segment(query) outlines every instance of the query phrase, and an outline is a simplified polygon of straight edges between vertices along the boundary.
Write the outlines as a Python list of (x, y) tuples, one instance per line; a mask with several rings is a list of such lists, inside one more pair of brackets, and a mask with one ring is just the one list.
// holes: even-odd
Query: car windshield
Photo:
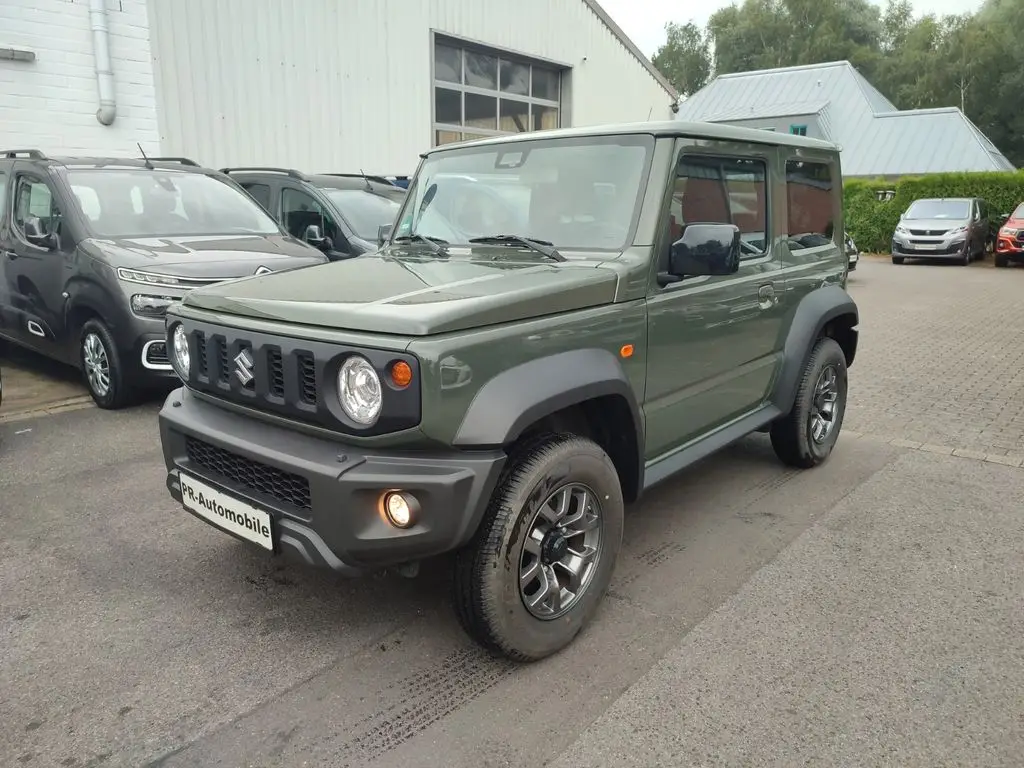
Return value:
[(514, 235), (553, 244), (560, 249), (620, 251), (626, 245), (640, 204), (641, 183), (646, 177), (655, 141), (647, 134), (598, 137), (546, 139), (463, 147), (427, 156), (412, 183), (394, 237), (427, 237), (461, 245), (481, 236)]
[(96, 169), (67, 171), (68, 181), (93, 232), (99, 237), (136, 238), (185, 236), (211, 236), (235, 234), (278, 234), (280, 230), (276, 222), (243, 191), (217, 178), (198, 173), (143, 169)]
[(1021, 203), (1013, 212), (1010, 217), (1015, 220), (1024, 219), (1024, 203)]
[(393, 224), (406, 194), (404, 190), (396, 187), (394, 192), (374, 192), (364, 189), (348, 189), (327, 188), (323, 190), (349, 223), (358, 237), (370, 241), (376, 241), (380, 227)]
[(961, 200), (918, 200), (913, 203), (907, 211), (904, 218), (909, 219), (966, 219), (970, 217), (970, 202)]

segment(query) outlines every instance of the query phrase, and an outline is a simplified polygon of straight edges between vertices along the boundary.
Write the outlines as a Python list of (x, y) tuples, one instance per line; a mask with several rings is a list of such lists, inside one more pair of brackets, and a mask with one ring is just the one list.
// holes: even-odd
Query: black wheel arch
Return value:
[(558, 353), (528, 361), (504, 371), (485, 383), (471, 401), (453, 440), (453, 445), (460, 448), (508, 447), (537, 426), (570, 414), (593, 426), (603, 422), (607, 428), (599, 435), (591, 435), (601, 442), (618, 470), (627, 502), (636, 499), (643, 484), (645, 431), (643, 417), (632, 386), (621, 364), (612, 352), (599, 348), (585, 348)]
[(815, 343), (822, 336), (829, 336), (835, 339), (843, 351), (848, 368), (853, 365), (856, 355), (859, 332), (859, 312), (856, 302), (842, 286), (829, 285), (815, 289), (804, 296), (796, 307), (783, 346), (783, 362), (774, 387), (772, 402), (784, 414), (791, 410), (796, 397), (801, 374), (806, 365)]

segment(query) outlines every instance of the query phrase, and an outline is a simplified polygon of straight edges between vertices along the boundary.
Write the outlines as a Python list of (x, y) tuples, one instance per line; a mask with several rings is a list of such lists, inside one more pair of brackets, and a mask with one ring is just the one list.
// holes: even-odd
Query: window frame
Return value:
[(807, 135), (807, 124), (790, 124), (790, 135), (805, 136)]
[(770, 182), (771, 160), (768, 156), (759, 154), (733, 153), (718, 151), (705, 152), (695, 151), (691, 145), (678, 151), (675, 169), (672, 175), (672, 191), (669, 202), (669, 209), (665, 214), (665, 223), (668, 227), (671, 207), (675, 197), (675, 183), (680, 178), (679, 170), (686, 158), (698, 158), (704, 160), (719, 161), (718, 167), (729, 208), (729, 222), (717, 222), (736, 226), (732, 208), (732, 202), (727, 180), (722, 172), (722, 161), (741, 161), (759, 163), (762, 169), (762, 183), (764, 187), (764, 247), (757, 253), (745, 253), (741, 251), (740, 264), (746, 264), (770, 259), (771, 255), (773, 235), (772, 216), (772, 200), (773, 196)]
[[(430, 148), (458, 142), (497, 136), (518, 135), (546, 130), (533, 128), (535, 107), (543, 107), (556, 110), (557, 120), (554, 128), (564, 127), (568, 98), (567, 76), (572, 68), (565, 64), (462, 38), (431, 30), (429, 51), (430, 59), (429, 71), (431, 104), (430, 121)], [(458, 49), (460, 53), (460, 80), (465, 80), (465, 52), (494, 56), (497, 60), (497, 87), (493, 89), (437, 79), (436, 56), (438, 46)], [(495, 129), (465, 125), (465, 103), (467, 94), (495, 98)], [(501, 64), (506, 61), (529, 67), (529, 93), (525, 95), (501, 91)], [(502, 99), (528, 104), (527, 131), (509, 131), (501, 129), (501, 114), (500, 103)], [(437, 88), (458, 92), (459, 96), (461, 123), (439, 122), (437, 115)], [(553, 100), (533, 96), (533, 74), (534, 66), (556, 74), (558, 85), (557, 97)], [(438, 134), (442, 132), (458, 134), (460, 138), (452, 142), (438, 143)]]
[[(789, 188), (790, 184), (790, 168), (792, 164), (802, 164), (822, 166), (829, 171), (829, 191), (832, 208), (833, 231), (831, 240), (820, 245), (805, 248), (793, 249), (791, 245), (786, 246), (796, 254), (805, 255), (814, 254), (830, 248), (845, 248), (846, 233), (844, 221), (844, 228), (842, 232), (837, 232), (835, 225), (837, 218), (837, 213), (841, 213), (841, 209), (837, 209), (835, 194), (833, 194), (836, 184), (842, 184), (841, 178), (837, 173), (837, 169), (834, 162), (826, 158), (793, 154), (787, 154), (784, 158), (782, 165), (782, 174), (786, 192), (786, 230), (787, 244), (792, 236), (790, 224), (791, 217)], [(817, 233), (824, 237), (825, 233)]]

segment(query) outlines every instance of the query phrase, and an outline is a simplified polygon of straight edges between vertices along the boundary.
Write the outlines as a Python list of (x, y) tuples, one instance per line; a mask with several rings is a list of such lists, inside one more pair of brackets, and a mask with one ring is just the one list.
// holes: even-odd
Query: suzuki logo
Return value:
[(243, 386), (248, 386), (255, 379), (253, 371), (254, 367), (254, 360), (249, 350), (243, 349), (234, 357), (235, 367), (235, 374), (241, 382)]
[(260, 275), (267, 274), (272, 272), (272, 270), (264, 266), (259, 266), (255, 271), (254, 275)]

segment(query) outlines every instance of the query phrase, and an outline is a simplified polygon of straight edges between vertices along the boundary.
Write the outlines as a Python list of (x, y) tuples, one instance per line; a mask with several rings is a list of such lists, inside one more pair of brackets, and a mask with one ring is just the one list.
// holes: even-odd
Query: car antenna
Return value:
[(363, 178), (366, 185), (368, 191), (372, 192), (373, 190), (372, 186), (369, 179), (363, 170), (364, 169), (360, 169), (360, 173)]
[(137, 145), (144, 160), (145, 160), (146, 168), (150, 170), (155, 170), (155, 168), (150, 161), (142, 148), (140, 143), (137, 143)]

